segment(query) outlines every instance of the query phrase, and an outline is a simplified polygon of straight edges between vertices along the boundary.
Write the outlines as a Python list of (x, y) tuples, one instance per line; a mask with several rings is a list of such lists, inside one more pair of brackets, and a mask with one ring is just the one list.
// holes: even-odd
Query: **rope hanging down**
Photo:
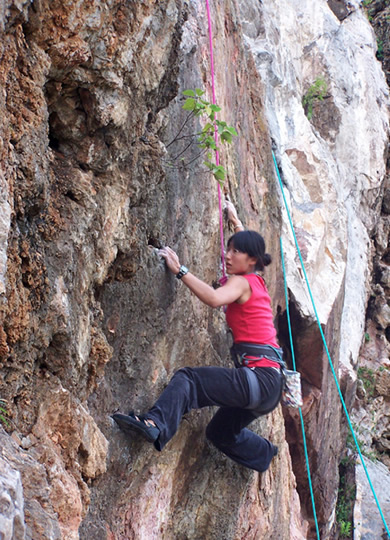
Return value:
[[(306, 437), (302, 411), (301, 407), (299, 407), (299, 412), (302, 431), (302, 435), (304, 447), (304, 451), (309, 485), (310, 492), (317, 537), (318, 540), (320, 540), (320, 537), (318, 524), (315, 503), (313, 489), (311, 478), (310, 467), (307, 448)], [(280, 236), (280, 243), (281, 259), (283, 272), (286, 309), (287, 318), (289, 335), (291, 352), (292, 356), (293, 370), (296, 371), (296, 366), (294, 348), (293, 343), (291, 323), (290, 319), (288, 295), (286, 274), (284, 256), (282, 241), (282, 239)]]
[(374, 488), (360, 449), (350, 418), (339, 384), (337, 380), (337, 376), (333, 365), (321, 325), (312, 293), (309, 283), (301, 253), (297, 240), (291, 217), (287, 203), (279, 170), (274, 153), (272, 151), (272, 155), (284, 203), (287, 213), (291, 230), (293, 235), (296, 248), (300, 261), (305, 280), (321, 336), (327, 356), (343, 408), (362, 464), (372, 492), (387, 534), (390, 538), (390, 532)]
[[(214, 106), (216, 104), (215, 91), (214, 68), (213, 50), (212, 39), (212, 29), (210, 8), (208, 0), (206, 0), (206, 5), (208, 24), (210, 59), (211, 82), (212, 84), (212, 102)], [(223, 278), (226, 279), (225, 266), (224, 244), (223, 225), (222, 195), (221, 188), (218, 182), (219, 218), (220, 232), (221, 258), (222, 270)], [(217, 147), (215, 152), (216, 156), (216, 163), (217, 167), (220, 164), (218, 146), (218, 131), (216, 123), (214, 121), (214, 136), (215, 142)]]

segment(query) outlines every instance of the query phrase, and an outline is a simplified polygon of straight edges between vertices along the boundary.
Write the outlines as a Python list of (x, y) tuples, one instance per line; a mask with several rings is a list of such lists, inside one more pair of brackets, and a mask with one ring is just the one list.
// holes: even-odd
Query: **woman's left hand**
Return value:
[(165, 247), (161, 249), (160, 249), (158, 253), (158, 255), (165, 259), (165, 261), (170, 271), (175, 274), (175, 275), (179, 273), (180, 269), (180, 264), (178, 256), (175, 251), (174, 251), (169, 247)]

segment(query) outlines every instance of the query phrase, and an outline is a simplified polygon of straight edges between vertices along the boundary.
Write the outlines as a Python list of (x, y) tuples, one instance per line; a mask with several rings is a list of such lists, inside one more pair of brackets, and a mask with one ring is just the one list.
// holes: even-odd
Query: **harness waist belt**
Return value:
[(247, 365), (248, 361), (250, 361), (253, 359), (248, 359), (247, 356), (255, 356), (259, 358), (265, 358), (279, 363), (284, 368), (283, 354), (283, 350), (281, 348), (277, 348), (270, 345), (259, 344), (249, 343), (236, 343), (232, 346), (231, 350), (233, 358), (236, 364), (237, 355), (239, 358), (239, 365)]

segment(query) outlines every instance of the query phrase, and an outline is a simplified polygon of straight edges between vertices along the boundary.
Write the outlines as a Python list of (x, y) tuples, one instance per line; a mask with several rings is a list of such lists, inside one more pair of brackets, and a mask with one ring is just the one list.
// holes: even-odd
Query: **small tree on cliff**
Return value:
[[(167, 145), (167, 149), (177, 143), (184, 142), (178, 153), (170, 159), (170, 166), (175, 166), (179, 159), (181, 167), (187, 167), (202, 156), (206, 156), (206, 160), (202, 162), (212, 174), (217, 181), (222, 185), (226, 177), (226, 171), (223, 166), (217, 164), (212, 162), (212, 156), (218, 149), (215, 139), (215, 130), (217, 130), (219, 137), (223, 144), (232, 144), (232, 136), (238, 136), (234, 127), (230, 126), (224, 121), (216, 119), (216, 113), (222, 109), (217, 105), (209, 102), (203, 98), (204, 91), (198, 88), (194, 90), (190, 89), (184, 91), (183, 95), (187, 97), (182, 107), (186, 111), (188, 111), (188, 115), (178, 132), (172, 141)], [(200, 118), (206, 123), (199, 133), (188, 133), (184, 130), (189, 126), (189, 121), (194, 118)], [(194, 157), (186, 161), (184, 156), (194, 143), (201, 151)]]

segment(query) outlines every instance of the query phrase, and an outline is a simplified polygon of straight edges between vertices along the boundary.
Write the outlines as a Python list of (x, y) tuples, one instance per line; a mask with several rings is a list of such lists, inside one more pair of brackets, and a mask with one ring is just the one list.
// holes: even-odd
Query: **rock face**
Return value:
[[(354, 511), (354, 518), (355, 528), (354, 539), (359, 540), (367, 540), (381, 538), (386, 538), (387, 534), (382, 522), (378, 517), (378, 512), (377, 505), (369, 488), (365, 473), (362, 464), (360, 463), (356, 466), (357, 486), (356, 501)], [(365, 462), (371, 481), (376, 485), (376, 494), (384, 516), (389, 516), (390, 508), (389, 490), (390, 480), (389, 470), (381, 463), (374, 463), (368, 460)]]
[[(192, 411), (161, 455), (137, 437), (127, 439), (109, 419), (114, 410), (148, 409), (179, 366), (227, 365), (228, 351), (223, 313), (206, 308), (166, 271), (154, 248), (170, 244), (195, 274), (212, 284), (220, 276), (217, 183), (205, 172), (195, 146), (172, 140), (198, 132), (200, 126), (181, 109), (183, 89), (201, 87), (211, 96), (206, 12), (204, 1), (164, 0), (160, 2), (5, 1), (0, 8), (1, 93), (0, 250), (0, 398), (7, 400), (11, 427), (0, 433), (2, 478), (9, 478), (16, 495), (8, 512), (7, 531), (17, 527), (21, 538), (76, 539), (197, 539), (300, 539), (313, 537), (313, 523), (297, 415), (279, 408), (253, 426), (279, 446), (279, 455), (263, 476), (234, 465), (204, 440), (204, 429), (213, 411)], [(229, 176), (224, 188), (237, 206), (245, 227), (261, 230), (275, 261), (265, 275), (272, 299), (281, 343), (289, 353), (278, 235), (283, 232), (297, 361), (304, 383), (304, 413), (321, 538), (330, 538), (338, 485), (338, 464), (343, 448), (344, 423), (331, 373), (302, 279), (274, 171), (271, 150), (274, 145), (303, 258), (336, 371), (342, 366), (342, 386), (350, 406), (356, 385), (355, 367), (363, 335), (372, 249), (371, 238), (382, 205), (388, 131), (388, 89), (375, 53), (375, 38), (359, 5), (336, 2), (212, 2), (216, 83), (221, 117), (240, 132), (233, 148), (220, 153)], [(388, 282), (385, 268), (381, 274), (382, 288)]]
[(5, 540), (11, 540), (16, 537), (21, 540), (25, 538), (24, 510), (23, 505), (23, 489), (19, 471), (13, 469), (2, 457), (0, 460), (0, 504), (1, 512), (0, 531), (1, 537)]

